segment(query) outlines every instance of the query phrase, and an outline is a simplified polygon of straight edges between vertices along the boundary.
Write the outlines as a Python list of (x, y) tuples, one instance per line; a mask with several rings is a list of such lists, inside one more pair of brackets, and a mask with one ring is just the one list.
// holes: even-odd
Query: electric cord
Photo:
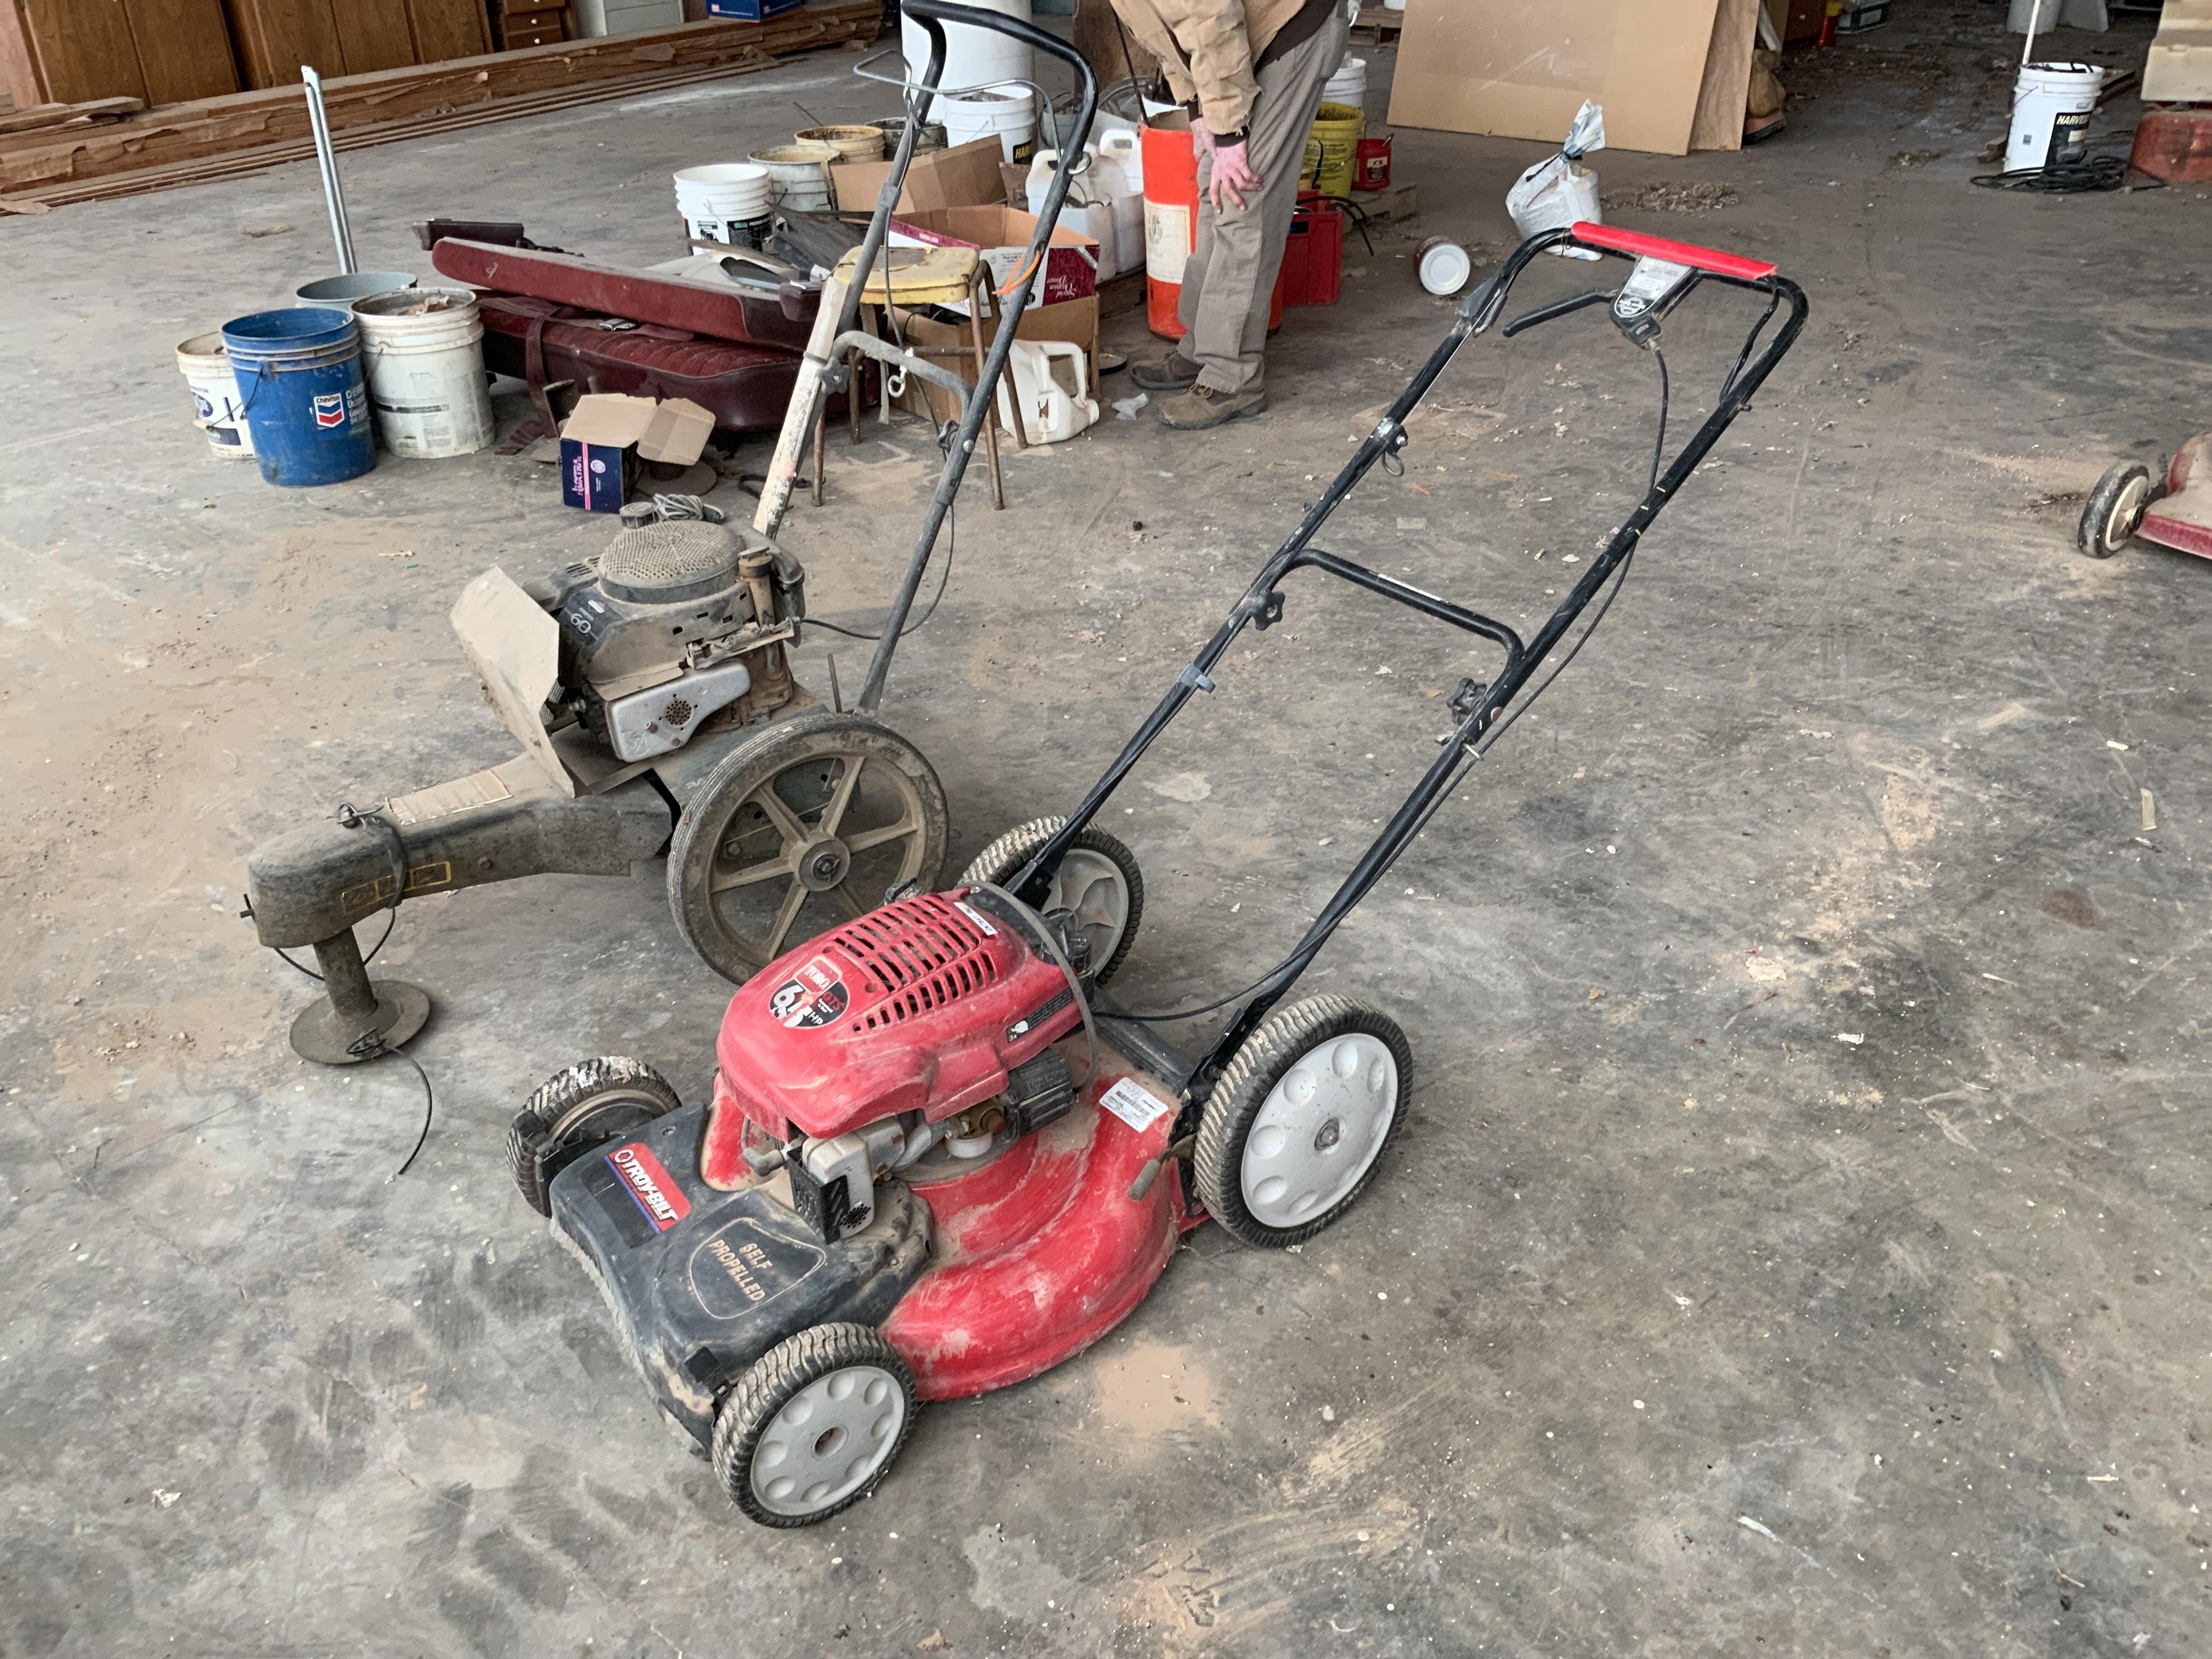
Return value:
[[(900, 641), (916, 632), (931, 619), (945, 595), (957, 552), (957, 503), (948, 507), (946, 522), (946, 550), (938, 588), (921, 615), (903, 628), (896, 636)], [(822, 628), (840, 635), (864, 641), (878, 640), (881, 630), (865, 632), (847, 628), (810, 615), (805, 620), (808, 626)], [(938, 441), (941, 453), (949, 454), (951, 439), (958, 428), (948, 422)]]
[[(2110, 155), (2088, 157), (2073, 165), (2042, 167), (1972, 176), (1971, 183), (1979, 187), (2037, 193), (2056, 194), (2106, 191), (2120, 188), (2128, 182), (2130, 162), (2124, 157)], [(2166, 181), (2145, 179), (2143, 188), (2163, 188)]]

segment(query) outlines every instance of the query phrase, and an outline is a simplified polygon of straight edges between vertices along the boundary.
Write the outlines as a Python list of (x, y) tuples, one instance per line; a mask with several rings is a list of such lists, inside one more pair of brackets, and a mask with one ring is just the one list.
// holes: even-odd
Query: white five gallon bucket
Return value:
[(1346, 55), (1323, 88), (1322, 101), (1364, 109), (1367, 65), (1365, 59)]
[(189, 338), (176, 348), (178, 366), (186, 379), (195, 403), (195, 424), (204, 431), (214, 453), (229, 459), (252, 459), (254, 449), (220, 331), (211, 331)]
[(1006, 162), (1018, 163), (1028, 161), (1034, 151), (1036, 125), (1034, 91), (1027, 86), (1006, 83), (966, 97), (939, 100), (933, 105), (933, 113), (939, 115), (946, 130), (948, 144), (955, 147), (994, 134), (1000, 138)]
[(360, 331), (364, 373), (379, 433), (391, 453), (407, 458), (437, 459), (472, 453), (489, 445), (494, 436), (493, 417), (481, 347), (483, 331), (474, 294), (460, 289), (415, 289), (383, 294), (356, 301), (351, 310)]
[(673, 174), (678, 211), (686, 222), (688, 235), (694, 240), (755, 245), (754, 230), (770, 216), (771, 180), (767, 167), (749, 162), (701, 165), (680, 170)]
[(2005, 168), (2014, 171), (2077, 164), (2085, 154), (2087, 128), (2096, 105), (2104, 70), (2081, 63), (2039, 63), (2022, 65), (2017, 76)]
[[(1033, 49), (1025, 43), (996, 32), (957, 23), (945, 25), (947, 58), (939, 84), (944, 91), (953, 92), (1033, 77)], [(910, 82), (921, 82), (929, 62), (929, 40), (921, 24), (902, 17), (902, 47)], [(1033, 21), (1031, 0), (965, 0), (969, 3), (1025, 22)], [(942, 121), (941, 106), (933, 100), (928, 119)]]
[(793, 211), (814, 212), (828, 210), (831, 204), (831, 185), (829, 167), (839, 159), (835, 148), (825, 143), (794, 143), (754, 152), (748, 160), (767, 172), (770, 204)]

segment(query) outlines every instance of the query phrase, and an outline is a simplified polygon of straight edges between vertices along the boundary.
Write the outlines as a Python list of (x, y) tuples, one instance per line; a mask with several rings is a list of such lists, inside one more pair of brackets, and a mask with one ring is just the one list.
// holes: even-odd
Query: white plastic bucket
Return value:
[(1346, 54), (1335, 72), (1324, 85), (1322, 101), (1364, 109), (1367, 65), (1366, 60)]
[(332, 308), (343, 311), (356, 299), (416, 286), (417, 279), (414, 274), (402, 271), (368, 271), (326, 276), (305, 283), (295, 289), (295, 306)]
[(1036, 130), (1035, 94), (1030, 87), (1009, 83), (965, 97), (938, 100), (932, 111), (941, 114), (950, 145), (954, 147), (989, 136), (998, 136), (1007, 163), (1026, 162), (1033, 153)]
[(481, 347), (483, 331), (475, 295), (465, 289), (405, 289), (357, 300), (351, 309), (360, 331), (365, 379), (379, 433), (391, 453), (406, 458), (438, 459), (472, 453), (489, 445), (495, 433)]
[(2005, 166), (2008, 172), (2077, 164), (2084, 155), (2087, 125), (2094, 109), (2104, 72), (2100, 68), (2081, 63), (2044, 63), (2023, 64), (2017, 75)]
[(210, 447), (216, 455), (229, 459), (252, 459), (255, 453), (220, 331), (211, 331), (191, 337), (176, 347), (177, 365), (186, 379), (195, 404), (195, 424), (204, 430)]
[(751, 245), (751, 236), (737, 228), (750, 228), (769, 217), (771, 210), (771, 179), (766, 166), (747, 162), (701, 165), (679, 170), (673, 175), (678, 210), (692, 239)]
[[(946, 61), (939, 85), (944, 91), (952, 92), (1034, 78), (1033, 51), (1028, 45), (996, 32), (957, 24), (945, 24)], [(920, 82), (930, 60), (927, 33), (918, 22), (902, 17), (902, 47), (910, 81)], [(1030, 0), (968, 0), (968, 3), (1025, 22), (1034, 21)], [(941, 106), (933, 101), (929, 119), (942, 120)]]
[(838, 159), (834, 148), (825, 144), (793, 143), (752, 153), (748, 161), (763, 168), (768, 173), (770, 204), (793, 211), (827, 211), (832, 200), (829, 167)]

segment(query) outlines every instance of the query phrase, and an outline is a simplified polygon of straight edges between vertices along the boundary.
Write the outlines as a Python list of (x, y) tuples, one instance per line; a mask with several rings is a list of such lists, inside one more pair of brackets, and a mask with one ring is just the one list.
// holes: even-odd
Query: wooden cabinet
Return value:
[(483, 54), (492, 51), (489, 19), (481, 0), (227, 0), (238, 57), (247, 85), (256, 88), (295, 83), (303, 64), (328, 77)]
[(20, 109), (44, 103), (76, 103), (114, 97), (137, 97), (154, 105), (220, 95), (240, 89), (220, 0), (0, 0), (0, 72), (12, 102)]

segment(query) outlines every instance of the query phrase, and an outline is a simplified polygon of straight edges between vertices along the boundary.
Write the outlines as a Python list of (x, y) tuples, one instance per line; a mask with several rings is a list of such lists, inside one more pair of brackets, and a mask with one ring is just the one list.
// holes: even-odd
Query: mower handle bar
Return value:
[[(1452, 327), (1328, 486), (1060, 829), (1006, 885), (1027, 904), (1042, 905), (1066, 854), (1146, 751), (1194, 694), (1215, 690), (1211, 674), (1248, 624), (1262, 630), (1283, 617), (1285, 599), (1276, 585), (1295, 568), (1316, 569), (1489, 639), (1504, 648), (1505, 662), (1487, 687), (1474, 687), (1441, 751), (1322, 909), (1291, 954), (1262, 980), (1214, 1006), (1243, 1003), (1188, 1071), (1175, 1134), (1194, 1127), (1196, 1110), (1232, 1056), (1309, 966), (1336, 929), (1400, 855), (1486, 745), (1477, 745), (1638, 546), (1642, 536), (1758, 391), (1801, 333), (1810, 309), (1802, 289), (1760, 262), (1594, 226), (1544, 231), (1527, 240), (1460, 305)], [(1518, 274), (1544, 250), (1569, 241), (1626, 258), (1696, 256), (1699, 276), (1764, 295), (1769, 300), (1709, 412), (1539, 629), (1524, 642), (1511, 627), (1310, 545), (1327, 519), (1376, 465), (1394, 465), (1411, 440), (1405, 423), (1464, 342), (1492, 325)], [(1778, 308), (1785, 313), (1762, 347), (1758, 341)]]
[[(1049, 241), (1073, 180), (1069, 170), (1054, 168), (1030, 245), (1000, 293), (997, 330), (965, 404), (921, 527), (875, 647), (855, 710), (872, 717), (879, 705), (893, 656), (945, 520), (950, 513), (986, 419), (995, 418), (997, 389), (1014, 344), (1018, 323), (1043, 275)], [(947, 49), (944, 24), (955, 23), (1006, 34), (1066, 64), (1076, 75), (1080, 95), (1073, 126), (1062, 135), (1064, 148), (1079, 153), (1087, 139), (1097, 107), (1097, 86), (1093, 70), (1075, 47), (1027, 21), (946, 0), (903, 0), (902, 13), (922, 25), (929, 42), (929, 60), (921, 82), (908, 94), (909, 115), (855, 263), (855, 271), (837, 332), (850, 332), (875, 259), (887, 240), (888, 227), (945, 68)]]

